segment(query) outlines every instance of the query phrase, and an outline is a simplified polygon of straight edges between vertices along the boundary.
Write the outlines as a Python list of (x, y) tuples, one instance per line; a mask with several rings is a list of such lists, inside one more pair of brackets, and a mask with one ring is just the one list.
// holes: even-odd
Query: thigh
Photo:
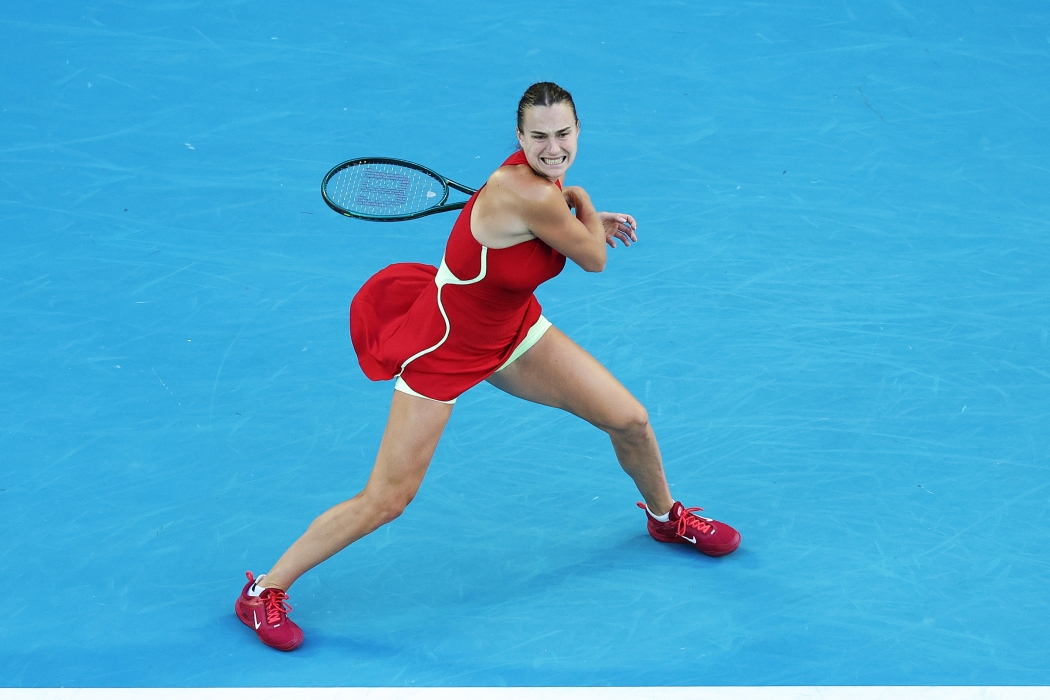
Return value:
[(366, 488), (373, 490), (394, 490), (412, 495), (422, 481), (441, 436), (453, 409), (453, 405), (413, 396), (400, 391), (394, 391), (389, 416), (374, 467)]
[(640, 404), (620, 382), (592, 356), (555, 327), (551, 327), (535, 345), (509, 366), (491, 376), (488, 381), (498, 388), (514, 396), (538, 403), (566, 410), (603, 429), (615, 429), (625, 424), (647, 419)]

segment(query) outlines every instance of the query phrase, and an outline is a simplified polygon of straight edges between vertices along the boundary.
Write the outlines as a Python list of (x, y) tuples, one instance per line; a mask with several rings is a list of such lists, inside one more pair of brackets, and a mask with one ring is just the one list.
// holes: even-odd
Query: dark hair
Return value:
[(532, 85), (527, 89), (519, 102), (517, 110), (517, 130), (522, 132), (525, 110), (535, 106), (551, 106), (558, 103), (567, 102), (572, 110), (574, 118), (578, 123), (578, 118), (573, 100), (570, 93), (553, 82), (540, 82)]

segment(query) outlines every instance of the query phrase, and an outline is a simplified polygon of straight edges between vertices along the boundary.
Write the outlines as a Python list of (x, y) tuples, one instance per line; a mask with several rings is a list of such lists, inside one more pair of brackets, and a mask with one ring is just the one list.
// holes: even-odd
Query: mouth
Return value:
[(544, 164), (549, 166), (556, 167), (564, 164), (567, 159), (567, 155), (563, 155), (558, 157), (541, 157), (540, 159)]

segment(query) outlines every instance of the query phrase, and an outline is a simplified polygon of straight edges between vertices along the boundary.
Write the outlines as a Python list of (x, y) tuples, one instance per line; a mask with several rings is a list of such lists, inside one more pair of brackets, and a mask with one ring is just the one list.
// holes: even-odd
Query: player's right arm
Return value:
[(603, 224), (588, 195), (582, 188), (573, 186), (561, 190), (552, 182), (535, 176), (531, 171), (507, 173), (508, 177), (496, 178), (488, 184), (498, 192), (503, 203), (532, 235), (542, 240), (588, 272), (602, 272), (606, 262), (606, 234)]

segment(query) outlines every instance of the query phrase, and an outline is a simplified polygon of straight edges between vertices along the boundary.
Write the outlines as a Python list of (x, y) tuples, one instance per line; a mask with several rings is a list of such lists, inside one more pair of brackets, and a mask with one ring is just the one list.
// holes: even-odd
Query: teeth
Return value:
[(542, 157), (541, 160), (545, 163), (549, 165), (556, 165), (561, 163), (565, 160), (565, 156), (555, 158), (548, 158)]

